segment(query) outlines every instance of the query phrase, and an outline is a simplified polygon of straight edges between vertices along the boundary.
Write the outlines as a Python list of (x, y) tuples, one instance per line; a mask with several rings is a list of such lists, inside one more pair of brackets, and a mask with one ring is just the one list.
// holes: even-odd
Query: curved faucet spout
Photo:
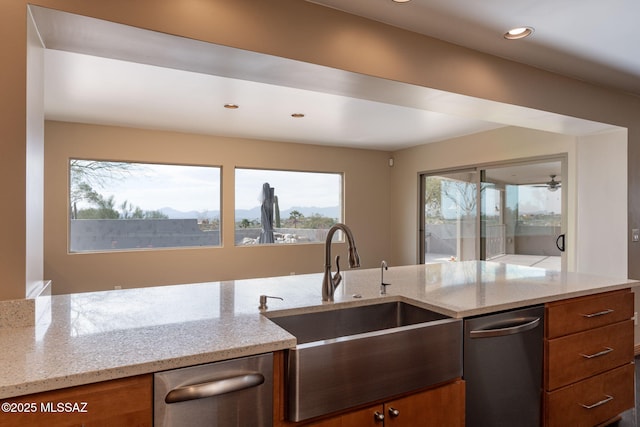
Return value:
[(333, 236), (337, 230), (341, 230), (345, 233), (348, 243), (348, 262), (350, 268), (356, 268), (360, 266), (360, 259), (355, 245), (355, 241), (351, 230), (345, 224), (339, 223), (331, 227), (327, 234), (325, 245), (325, 264), (322, 288), (322, 297), (323, 301), (333, 301), (335, 290), (341, 282), (342, 277), (340, 273), (339, 256), (336, 257), (336, 273), (332, 276), (331, 269), (331, 244)]

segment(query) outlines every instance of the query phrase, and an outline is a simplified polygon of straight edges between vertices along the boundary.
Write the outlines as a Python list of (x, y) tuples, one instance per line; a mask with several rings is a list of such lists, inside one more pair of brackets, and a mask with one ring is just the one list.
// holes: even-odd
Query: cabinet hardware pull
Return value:
[(613, 400), (614, 399), (613, 397), (609, 395), (604, 395), (607, 397), (606, 398), (602, 400), (591, 405), (580, 404), (580, 406), (581, 406), (586, 409), (592, 409), (607, 403)]
[(585, 358), (588, 359), (590, 359), (598, 357), (603, 356), (613, 351), (613, 349), (609, 347), (605, 347), (605, 350), (603, 350), (594, 354), (588, 355), (581, 353), (580, 355)]
[(399, 410), (392, 407), (390, 407), (388, 411), (390, 416), (393, 417), (398, 417), (400, 414)]
[(376, 422), (380, 422), (384, 421), (385, 417), (383, 413), (381, 413), (378, 411), (377, 410), (374, 414), (374, 419)]
[(612, 309), (607, 309), (599, 312), (588, 314), (582, 314), (583, 317), (587, 318), (591, 318), (600, 316), (612, 313), (615, 311)]
[(263, 375), (259, 373), (252, 372), (250, 373), (242, 374), (234, 377), (216, 380), (205, 383), (181, 386), (169, 392), (165, 398), (165, 402), (169, 404), (210, 397), (258, 386), (264, 383), (265, 379)]

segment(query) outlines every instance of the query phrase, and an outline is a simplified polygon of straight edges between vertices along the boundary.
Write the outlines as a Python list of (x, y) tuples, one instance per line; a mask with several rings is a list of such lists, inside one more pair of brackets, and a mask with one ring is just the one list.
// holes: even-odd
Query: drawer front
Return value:
[(611, 419), (634, 406), (634, 364), (631, 363), (556, 391), (545, 393), (545, 427), (564, 427), (568, 426), (577, 427), (592, 427)]
[(563, 337), (545, 341), (545, 390), (553, 390), (633, 361), (634, 353), (634, 340), (633, 321), (630, 319), (622, 322)]
[(554, 338), (622, 321), (633, 317), (634, 305), (633, 293), (628, 289), (624, 290), (561, 301), (547, 304), (545, 322), (546, 338)]

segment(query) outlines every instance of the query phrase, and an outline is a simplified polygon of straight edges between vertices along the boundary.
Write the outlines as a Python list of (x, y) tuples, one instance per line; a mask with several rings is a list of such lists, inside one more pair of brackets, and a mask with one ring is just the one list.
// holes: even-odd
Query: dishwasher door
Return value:
[(261, 355), (161, 372), (154, 374), (154, 427), (178, 427), (205, 426), (228, 427), (272, 427), (273, 385), (273, 354), (269, 353)]
[(490, 427), (527, 427), (540, 426), (542, 418), (543, 342), (544, 306), (538, 306), (496, 314), (466, 319), (464, 323), (463, 376), (466, 383), (466, 427)]

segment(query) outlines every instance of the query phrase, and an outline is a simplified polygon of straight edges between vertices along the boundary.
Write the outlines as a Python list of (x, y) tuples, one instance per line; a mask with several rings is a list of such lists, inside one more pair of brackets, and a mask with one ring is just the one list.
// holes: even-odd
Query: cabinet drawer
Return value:
[(626, 365), (558, 390), (545, 393), (545, 426), (550, 427), (560, 426), (585, 427), (591, 427), (604, 422), (633, 407), (634, 403), (634, 364), (630, 363)]
[(545, 363), (547, 367), (545, 371), (545, 390), (552, 390), (572, 383), (633, 361), (634, 336), (633, 321), (629, 319), (625, 321), (583, 332), (563, 337), (545, 341)]
[(624, 290), (561, 301), (547, 304), (545, 318), (546, 338), (554, 338), (622, 321), (633, 317), (634, 305), (633, 293), (628, 288)]
[(0, 412), (0, 427), (17, 426), (41, 426), (54, 427), (87, 426), (98, 427), (121, 426), (152, 427), (153, 423), (153, 378), (151, 374), (112, 380), (23, 396), (0, 401), (10, 403), (18, 403), (32, 410), (29, 412)]

